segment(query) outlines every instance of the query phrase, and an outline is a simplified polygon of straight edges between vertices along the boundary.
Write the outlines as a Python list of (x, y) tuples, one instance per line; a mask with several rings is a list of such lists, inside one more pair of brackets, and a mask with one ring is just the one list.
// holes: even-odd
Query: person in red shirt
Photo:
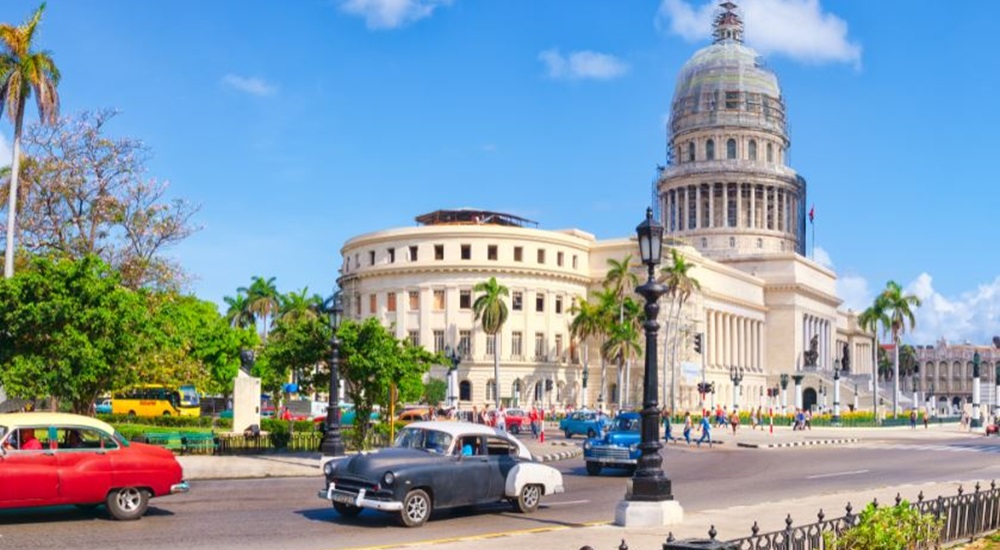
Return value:
[(27, 429), (21, 431), (22, 440), (20, 450), (42, 450), (42, 444), (35, 436), (34, 429)]

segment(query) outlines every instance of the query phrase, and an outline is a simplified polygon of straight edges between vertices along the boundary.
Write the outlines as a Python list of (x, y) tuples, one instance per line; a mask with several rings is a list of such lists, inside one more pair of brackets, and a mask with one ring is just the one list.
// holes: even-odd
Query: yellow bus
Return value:
[(138, 416), (200, 416), (200, 399), (194, 386), (188, 385), (173, 387), (162, 385), (144, 385), (131, 390), (115, 394), (112, 400), (112, 413)]

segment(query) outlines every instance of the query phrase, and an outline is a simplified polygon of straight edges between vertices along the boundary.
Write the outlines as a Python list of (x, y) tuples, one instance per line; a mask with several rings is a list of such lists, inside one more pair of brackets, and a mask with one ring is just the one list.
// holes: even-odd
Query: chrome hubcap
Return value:
[(136, 489), (130, 488), (119, 491), (117, 498), (117, 503), (122, 510), (131, 512), (138, 509), (141, 499), (140, 492)]
[(539, 498), (539, 490), (537, 486), (527, 486), (524, 491), (524, 501), (527, 506), (532, 507), (538, 502)]
[(410, 519), (416, 521), (423, 519), (427, 512), (428, 502), (422, 498), (413, 498), (408, 501), (407, 506), (407, 514)]

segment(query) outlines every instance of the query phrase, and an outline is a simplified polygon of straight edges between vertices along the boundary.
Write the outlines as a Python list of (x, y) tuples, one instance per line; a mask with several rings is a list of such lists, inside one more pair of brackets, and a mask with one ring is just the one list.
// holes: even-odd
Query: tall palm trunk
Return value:
[(21, 137), (26, 94), (21, 94), (16, 117), (13, 150), (13, 158), (11, 164), (11, 172), (8, 203), (8, 211), (4, 273), (4, 278), (11, 278), (14, 273), (14, 253), (16, 248), (15, 235), (19, 174)]
[(494, 346), (494, 385), (495, 411), (500, 411), (500, 391), (499, 368), (499, 358), (500, 354), (498, 334), (494, 332), (493, 336)]
[(894, 330), (893, 332), (894, 352), (894, 369), (893, 374), (894, 378), (893, 383), (893, 410), (894, 418), (899, 412), (899, 408), (898, 399), (900, 391), (899, 380), (899, 332)]
[[(669, 399), (671, 414), (676, 410), (675, 391), (674, 385), (675, 374), (672, 362), (670, 358), (671, 348), (669, 344), (671, 340), (671, 333), (675, 328), (670, 320), (672, 316), (674, 304), (673, 299), (670, 300), (664, 330), (664, 355), (663, 378), (661, 384), (663, 394), (661, 404), (665, 405)], [(668, 393), (668, 383), (669, 385), (669, 396)], [(670, 377), (668, 378), (668, 369)]]
[[(588, 374), (589, 379), (589, 351), (588, 347), (585, 342), (583, 346), (584, 372)], [(587, 403), (587, 388), (582, 386), (581, 399), (581, 407), (586, 409)]]
[[(600, 389), (598, 399), (602, 407), (606, 405), (606, 360), (603, 353), (601, 353), (601, 370)], [(602, 341), (601, 349), (603, 349), (606, 337)]]

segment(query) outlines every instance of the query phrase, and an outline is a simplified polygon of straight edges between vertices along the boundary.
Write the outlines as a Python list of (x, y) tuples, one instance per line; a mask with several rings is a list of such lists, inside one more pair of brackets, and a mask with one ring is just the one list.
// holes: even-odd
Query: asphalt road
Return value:
[[(322, 483), (318, 477), (193, 482), (191, 493), (154, 500), (146, 517), (136, 522), (110, 522), (100, 510), (90, 513), (67, 507), (22, 511), (0, 511), (0, 549), (128, 548), (169, 549), (185, 548), (240, 549), (326, 549), (393, 545), (553, 526), (605, 522), (613, 518), (615, 505), (624, 493), (626, 473), (610, 470), (598, 477), (586, 476), (581, 458), (554, 463), (564, 474), (566, 493), (544, 498), (542, 507), (532, 515), (515, 514), (507, 504), (436, 513), (431, 522), (419, 529), (402, 529), (391, 516), (368, 511), (351, 521), (339, 517), (328, 504), (315, 496)], [(674, 495), (689, 512), (842, 491), (848, 499), (850, 490), (924, 482), (1000, 478), (1000, 440), (960, 438), (921, 443), (886, 441), (855, 446), (827, 446), (765, 450), (717, 446), (711, 449), (671, 445), (665, 450), (664, 468), (674, 484)], [(816, 511), (788, 510), (797, 520), (808, 521)]]

